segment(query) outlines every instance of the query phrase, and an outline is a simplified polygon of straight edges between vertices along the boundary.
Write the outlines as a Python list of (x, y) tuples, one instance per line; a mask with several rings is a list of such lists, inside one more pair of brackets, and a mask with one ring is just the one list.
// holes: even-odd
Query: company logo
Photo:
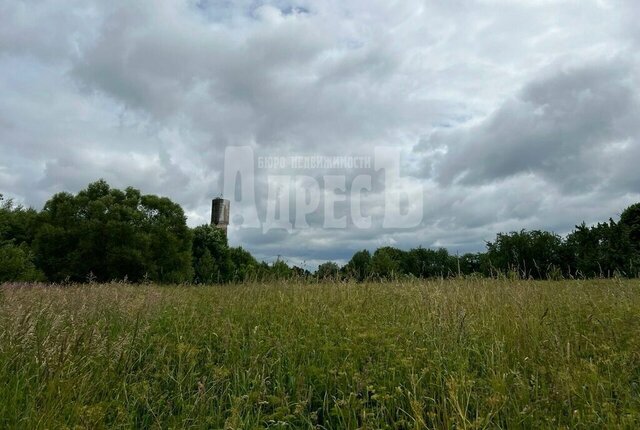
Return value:
[(420, 225), (423, 218), (424, 191), (421, 183), (413, 178), (400, 175), (401, 155), (399, 149), (392, 147), (376, 147), (372, 156), (364, 156), (280, 155), (256, 156), (251, 146), (232, 146), (225, 149), (223, 188), (225, 198), (230, 200), (233, 210), (232, 224), (244, 228), (260, 228), (265, 233), (276, 229), (290, 231), (318, 226), (327, 229), (370, 229), (377, 223), (384, 229), (411, 229)]

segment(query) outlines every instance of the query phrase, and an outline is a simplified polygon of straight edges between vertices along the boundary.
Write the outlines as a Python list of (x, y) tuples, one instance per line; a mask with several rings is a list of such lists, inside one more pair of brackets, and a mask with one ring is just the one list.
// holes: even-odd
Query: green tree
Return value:
[(624, 228), (625, 228), (634, 251), (636, 252), (640, 252), (640, 202), (630, 206), (622, 212), (619, 223)]
[(116, 279), (128, 279), (136, 282), (146, 278), (156, 282), (172, 283), (189, 281), (192, 277), (191, 258), (191, 235), (186, 223), (186, 218), (180, 206), (167, 199), (151, 195), (141, 195), (137, 189), (128, 188), (124, 191), (112, 189), (105, 181), (101, 180), (91, 184), (76, 195), (61, 193), (54, 195), (45, 205), (40, 215), (40, 225), (34, 241), (37, 262), (50, 280), (61, 281), (68, 279), (74, 281), (85, 281), (88, 276), (98, 281), (108, 281)]
[(343, 269), (346, 276), (361, 282), (370, 277), (372, 270), (372, 257), (369, 251), (365, 249), (357, 252), (353, 255), (351, 259)]
[(340, 272), (340, 267), (334, 262), (325, 262), (319, 266), (315, 274), (315, 278), (322, 280), (334, 280), (339, 278)]
[(27, 282), (44, 280), (44, 274), (34, 265), (34, 257), (30, 247), (32, 242), (37, 221), (37, 212), (31, 209), (25, 209), (21, 206), (15, 206), (10, 198), (6, 201), (0, 193), (0, 282), (17, 281), (23, 281)]
[(562, 253), (562, 239), (556, 234), (539, 230), (531, 231), (524, 230), (507, 234), (499, 233), (494, 242), (487, 243), (488, 256), (493, 268), (503, 273), (516, 272), (523, 278), (547, 279), (551, 274), (555, 274), (562, 265), (561, 257)]
[(231, 255), (228, 245), (226, 234), (220, 229), (210, 225), (203, 225), (193, 229), (192, 259), (194, 268), (195, 281), (199, 283), (212, 283), (227, 282), (232, 280), (234, 267), (232, 262)]
[(151, 276), (159, 281), (172, 283), (189, 282), (193, 278), (192, 263), (192, 234), (186, 223), (186, 217), (181, 207), (167, 198), (150, 195), (140, 196), (139, 210), (143, 215), (143, 231), (145, 235), (140, 238), (150, 247), (151, 269)]
[(459, 265), (460, 273), (464, 275), (479, 274), (483, 273), (483, 253), (467, 253), (459, 257), (458, 261), (456, 261), (456, 265)]
[(276, 261), (270, 266), (271, 279), (278, 280), (286, 280), (294, 278), (298, 274), (290, 267), (279, 257), (278, 257)]
[(457, 273), (457, 263), (455, 257), (450, 256), (447, 250), (443, 248), (436, 250), (427, 249), (421, 247), (410, 250), (405, 256), (403, 268), (405, 273), (421, 278), (444, 277)]
[(36, 268), (31, 251), (26, 244), (16, 245), (8, 241), (0, 243), (0, 283), (5, 282), (16, 281), (27, 282), (40, 281), (44, 280), (44, 276), (42, 272)]
[(229, 248), (229, 250), (232, 267), (232, 281), (241, 281), (256, 280), (258, 275), (258, 270), (259, 264), (255, 258), (247, 251), (241, 247)]
[(391, 247), (382, 247), (375, 251), (372, 258), (372, 275), (385, 279), (390, 279), (395, 278), (403, 274), (402, 267), (404, 260), (404, 252), (398, 249)]
[(12, 199), (5, 200), (0, 193), (0, 240), (12, 240), (16, 245), (26, 244), (30, 247), (34, 239), (36, 231), (38, 227), (38, 212), (30, 208), (26, 209), (23, 206), (14, 204)]
[(630, 224), (621, 222), (617, 223), (610, 219), (608, 222), (589, 227), (582, 223), (566, 238), (566, 254), (563, 258), (564, 262), (572, 267), (572, 276), (589, 278), (594, 277), (609, 277), (617, 274), (627, 276), (637, 276), (640, 265), (640, 257), (634, 245), (632, 237)]

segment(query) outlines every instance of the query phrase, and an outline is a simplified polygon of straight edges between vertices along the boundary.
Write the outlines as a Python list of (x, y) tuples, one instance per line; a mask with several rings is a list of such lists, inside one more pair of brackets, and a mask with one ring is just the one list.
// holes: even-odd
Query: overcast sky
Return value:
[[(192, 227), (209, 221), (210, 199), (221, 192), (224, 149), (231, 145), (251, 145), (258, 155), (372, 155), (375, 145), (395, 146), (403, 152), (402, 170), (424, 194), (424, 221), (418, 228), (407, 230), (357, 229), (325, 230), (319, 221), (308, 230), (263, 232), (236, 228), (230, 231), (230, 244), (244, 246), (261, 259), (281, 255), (290, 262), (312, 266), (321, 260), (345, 260), (356, 250), (389, 244), (402, 248), (443, 246), (454, 252), (478, 251), (501, 230), (548, 229), (564, 235), (582, 220), (590, 223), (618, 216), (627, 205), (640, 200), (640, 5), (636, 0), (417, 0), (301, 1), (161, 0), (113, 1), (0, 0), (0, 193), (39, 209), (54, 192), (79, 190), (100, 177), (117, 187), (135, 186), (144, 192), (168, 196), (183, 206)], [(368, 210), (376, 214), (374, 191)], [(259, 186), (261, 209), (267, 199)]]

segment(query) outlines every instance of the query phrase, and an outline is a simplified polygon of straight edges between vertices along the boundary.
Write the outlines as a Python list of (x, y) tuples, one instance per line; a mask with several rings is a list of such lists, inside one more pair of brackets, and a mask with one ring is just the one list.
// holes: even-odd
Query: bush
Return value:
[(40, 281), (44, 279), (44, 275), (36, 267), (33, 261), (33, 257), (29, 249), (25, 244), (17, 246), (10, 242), (6, 242), (0, 245), (0, 282), (20, 281), (29, 282)]

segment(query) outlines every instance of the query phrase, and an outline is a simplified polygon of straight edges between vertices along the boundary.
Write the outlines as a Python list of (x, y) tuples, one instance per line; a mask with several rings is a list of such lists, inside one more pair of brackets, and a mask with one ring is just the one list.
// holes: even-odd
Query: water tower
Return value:
[(224, 231), (225, 235), (226, 235), (229, 222), (230, 205), (230, 201), (219, 197), (212, 200), (211, 226), (212, 225)]

